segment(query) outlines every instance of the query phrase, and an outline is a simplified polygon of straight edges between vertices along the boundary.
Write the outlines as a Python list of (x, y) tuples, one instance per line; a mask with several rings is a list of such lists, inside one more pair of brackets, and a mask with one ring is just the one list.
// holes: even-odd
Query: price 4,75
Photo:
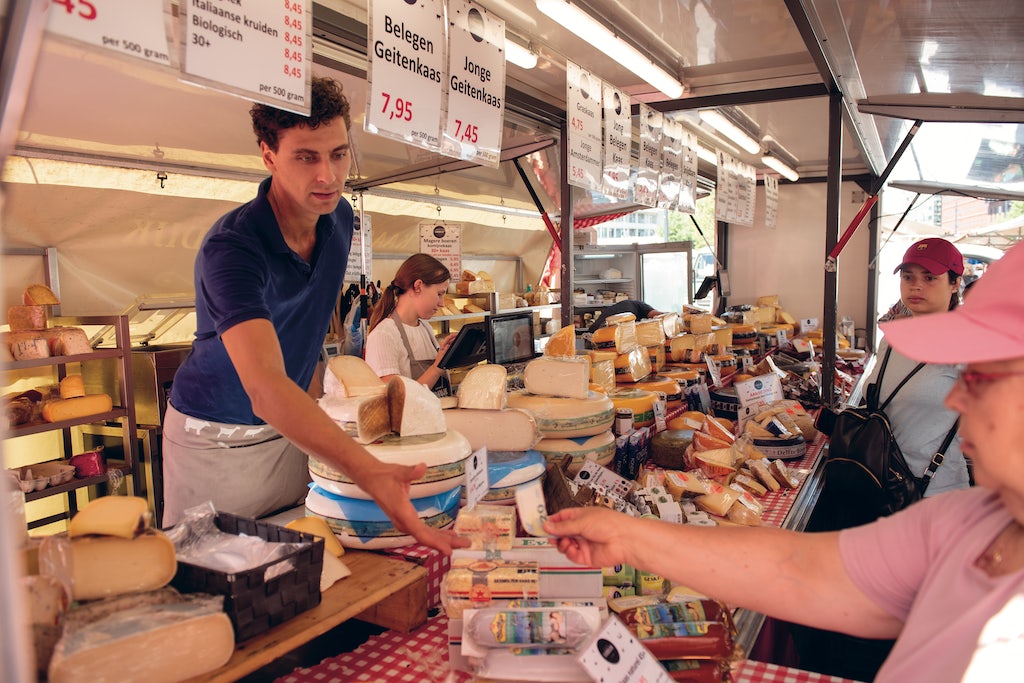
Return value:
[(390, 120), (397, 119), (411, 122), (413, 117), (412, 106), (412, 102), (401, 98), (394, 98), (387, 92), (381, 94), (384, 100), (381, 112), (387, 115)]

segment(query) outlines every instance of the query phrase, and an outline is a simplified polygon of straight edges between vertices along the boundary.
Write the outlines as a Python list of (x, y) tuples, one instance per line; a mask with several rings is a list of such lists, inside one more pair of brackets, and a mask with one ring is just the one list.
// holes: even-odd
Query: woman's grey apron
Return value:
[[(409, 358), (411, 379), (417, 379), (433, 365), (434, 358), (419, 361), (415, 358), (407, 337), (403, 324), (396, 311), (390, 316), (395, 322), (401, 339)], [(430, 389), (438, 396), (452, 396), (450, 381), (447, 370), (443, 370), (441, 376)], [(431, 329), (429, 336), (435, 350), (439, 350), (439, 345)], [(425, 324), (420, 320), (419, 325)]]

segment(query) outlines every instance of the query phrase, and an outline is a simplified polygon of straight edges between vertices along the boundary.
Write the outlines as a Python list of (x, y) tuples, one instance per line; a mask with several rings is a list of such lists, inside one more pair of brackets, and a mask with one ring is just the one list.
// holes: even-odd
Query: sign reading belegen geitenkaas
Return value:
[(505, 77), (504, 45), (505, 41), (505, 22), (466, 0), (449, 0), (449, 27), (448, 112), (442, 140), (442, 153), (448, 156), (469, 160), (496, 168), (500, 161), (504, 107)]
[(369, 60), (367, 108), (364, 127), (367, 132), (395, 139), (434, 151), (440, 151), (440, 135), (445, 105), (443, 77), (446, 71), (446, 47), (444, 9), (442, 0), (371, 0), (369, 8), (370, 20), (368, 43)]
[(234, 94), (252, 100), (305, 115), (310, 113), (312, 19), (311, 0), (190, 0), (179, 3), (180, 21), (181, 79)]

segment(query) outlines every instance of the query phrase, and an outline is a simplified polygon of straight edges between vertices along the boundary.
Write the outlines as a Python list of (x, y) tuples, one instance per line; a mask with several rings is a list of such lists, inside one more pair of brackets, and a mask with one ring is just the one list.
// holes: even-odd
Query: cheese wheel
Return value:
[(66, 420), (72, 420), (108, 412), (112, 410), (112, 398), (105, 394), (93, 394), (69, 399), (61, 399), (44, 403), (42, 407), (42, 418), (49, 422), (56, 422)]
[[(472, 453), (468, 440), (459, 432), (453, 430), (439, 434), (411, 437), (401, 437), (391, 434), (364, 447), (381, 462), (411, 465), (426, 463), (427, 469), (423, 477), (413, 482), (410, 487), (410, 496), (417, 497), (433, 495), (463, 484), (465, 477), (465, 461)], [(315, 458), (309, 457), (309, 470), (312, 480), (327, 490), (343, 496), (367, 500), (372, 498), (341, 471)]]
[(572, 438), (545, 438), (538, 442), (534, 449), (542, 454), (549, 463), (559, 464), (566, 455), (572, 456), (572, 460), (569, 466), (569, 473), (574, 474), (580, 469), (586, 460), (591, 460), (602, 466), (606, 467), (610, 465), (614, 459), (616, 453), (615, 436), (610, 429), (593, 436)]
[(456, 431), (468, 439), (471, 450), (475, 451), (485, 446), (489, 451), (525, 451), (531, 449), (541, 436), (533, 416), (524, 410), (509, 408), (502, 410), (485, 410), (457, 408), (442, 411), (448, 431)]
[[(308, 492), (305, 503), (307, 514), (323, 518), (344, 547), (371, 550), (395, 548), (414, 543), (416, 538), (397, 529), (380, 507), (372, 501), (339, 496), (313, 484)], [(453, 526), (460, 502), (461, 487), (456, 487), (435, 495), (411, 499), (418, 516), (427, 526), (439, 530)]]
[(681, 470), (685, 468), (685, 450), (693, 442), (694, 432), (690, 429), (671, 430), (671, 429), (660, 432), (654, 436), (651, 442), (650, 452), (652, 462), (662, 468), (673, 470)]
[(79, 373), (73, 375), (69, 375), (62, 379), (59, 384), (59, 392), (62, 399), (76, 398), (85, 396), (86, 392), (83, 378)]
[(655, 420), (654, 411), (654, 406), (657, 396), (653, 392), (629, 388), (631, 389), (618, 389), (609, 396), (616, 410), (623, 409), (631, 409), (634, 417), (633, 423), (635, 428), (647, 427), (654, 424)]
[(544, 437), (559, 438), (569, 438), (599, 434), (611, 428), (614, 418), (614, 406), (609, 397), (591, 391), (586, 399), (577, 399), (539, 396), (528, 393), (524, 389), (508, 393), (508, 406), (528, 411), (534, 417), (539, 431)]
[(532, 394), (567, 398), (586, 399), (589, 392), (591, 362), (589, 356), (561, 357), (543, 356), (527, 362), (523, 375), (525, 389)]
[(325, 543), (325, 550), (330, 554), (336, 557), (340, 557), (344, 555), (344, 548), (338, 539), (322, 517), (310, 516), (307, 515), (290, 521), (285, 526), (289, 529), (319, 537), (324, 539)]
[(679, 383), (675, 379), (664, 377), (656, 376), (654, 377), (649, 377), (635, 384), (635, 388), (647, 391), (656, 392), (663, 392), (666, 396), (666, 403), (668, 408), (673, 408), (680, 405), (682, 400), (682, 389)]

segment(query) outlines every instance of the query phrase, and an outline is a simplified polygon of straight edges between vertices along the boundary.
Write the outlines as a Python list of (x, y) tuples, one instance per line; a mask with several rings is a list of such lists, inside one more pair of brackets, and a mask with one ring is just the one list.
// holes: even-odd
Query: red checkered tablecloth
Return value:
[(427, 570), (427, 582), (428, 608), (438, 607), (441, 603), (440, 596), (440, 590), (441, 584), (450, 567), (450, 558), (433, 548), (420, 544), (413, 544), (385, 551), (383, 551), (386, 555), (418, 564)]
[[(440, 615), (409, 634), (391, 631), (372, 637), (355, 650), (325, 660), (317, 666), (297, 669), (287, 675), (276, 679), (275, 683), (343, 683), (358, 682), (381, 683), (440, 683), (448, 680), (452, 683), (469, 683), (473, 678), (464, 672), (454, 672), (452, 679), (446, 679), (448, 655), (447, 617)], [(733, 675), (734, 683), (851, 683), (846, 679), (749, 660), (739, 664)]]
[[(781, 527), (785, 521), (800, 490), (801, 489), (781, 489), (776, 492), (767, 494), (760, 499), (765, 509), (761, 518), (765, 524), (777, 527)], [(802, 487), (804, 480), (813, 467), (824, 445), (824, 438), (819, 435), (807, 448), (805, 455), (801, 458), (786, 461), (787, 467), (800, 477)]]

